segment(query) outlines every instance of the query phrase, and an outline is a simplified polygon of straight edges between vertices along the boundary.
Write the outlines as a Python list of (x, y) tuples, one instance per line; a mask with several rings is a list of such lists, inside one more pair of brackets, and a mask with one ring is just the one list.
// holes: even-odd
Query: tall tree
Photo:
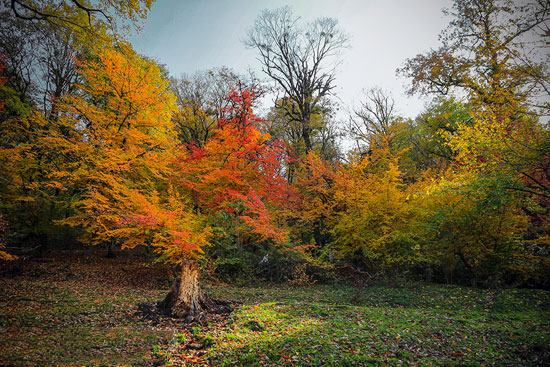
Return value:
[[(468, 106), (471, 119), (460, 121), (449, 130), (443, 132), (455, 161), (452, 185), (458, 185), (465, 190), (481, 190), (478, 186), (483, 183), (489, 199), (506, 202), (505, 207), (522, 209), (528, 215), (532, 229), (520, 243), (521, 250), (532, 255), (533, 263), (544, 263), (548, 261), (544, 251), (538, 251), (531, 243), (546, 243), (550, 226), (548, 198), (550, 197), (548, 147), (550, 136), (544, 122), (550, 112), (550, 69), (548, 65), (548, 31), (550, 27), (550, 2), (537, 0), (521, 2), (506, 0), (455, 0), (450, 24), (441, 35), (442, 47), (408, 60), (401, 72), (412, 79), (412, 92), (444, 94), (457, 92), (468, 99)], [(456, 231), (467, 242), (467, 236), (476, 236), (477, 226), (468, 224)], [(485, 213), (489, 222), (494, 219), (505, 221), (498, 212)], [(509, 237), (518, 240), (518, 225)], [(474, 246), (475, 251), (483, 251), (483, 246)], [(474, 205), (466, 208), (482, 212)], [(480, 195), (479, 202), (487, 200)], [(454, 224), (460, 225), (461, 221), (456, 219)], [(500, 210), (500, 204), (492, 207)], [(467, 215), (472, 219), (474, 211)], [(471, 241), (481, 245), (483, 241)], [(454, 203), (451, 208), (459, 209)], [(468, 268), (473, 267), (470, 261)]]
[(0, 2), (0, 53), (6, 55), (4, 76), (8, 77), (5, 92), (9, 91), (6, 101), (10, 101), (7, 111), (0, 116), (0, 134), (3, 138), (0, 147), (0, 176), (7, 178), (5, 189), (0, 192), (0, 210), (20, 235), (33, 241), (39, 240), (42, 246), (47, 245), (49, 234), (64, 233), (53, 225), (55, 219), (63, 218), (68, 214), (55, 205), (62, 193), (58, 189), (36, 190), (47, 180), (48, 156), (37, 139), (51, 128), (53, 132), (57, 127), (56, 120), (62, 115), (58, 105), (67, 95), (82, 92), (76, 85), (82, 79), (77, 67), (76, 59), (84, 60), (96, 58), (102, 49), (118, 42), (123, 47), (124, 30), (146, 16), (152, 1), (86, 1), (59, 0), (45, 1), (10, 0)]
[(83, 227), (86, 234), (85, 240), (91, 243), (118, 242), (123, 246), (132, 247), (136, 245), (132, 236), (121, 223), (131, 219), (135, 215), (144, 215), (142, 211), (157, 202), (163, 187), (162, 183), (169, 175), (170, 150), (176, 144), (171, 134), (172, 126), (170, 119), (174, 106), (174, 97), (167, 89), (168, 83), (160, 77), (160, 71), (157, 65), (140, 57), (129, 46), (121, 50), (106, 49), (101, 52), (97, 61), (89, 61), (81, 64), (80, 73), (85, 83), (79, 85), (80, 94), (66, 97), (59, 105), (62, 116), (40, 140), (41, 145), (47, 150), (47, 157), (43, 159), (52, 169), (48, 185), (70, 192), (76, 213), (62, 222)]
[(398, 167), (398, 158), (391, 155), (388, 144), (382, 147), (373, 147), (369, 155), (351, 154), (349, 158), (349, 163), (338, 173), (335, 185), (335, 197), (339, 207), (333, 229), (336, 247), (343, 256), (353, 261), (361, 263), (371, 271), (377, 271), (383, 268), (397, 263), (404, 264), (413, 260), (407, 236), (411, 221), (414, 217), (414, 208), (408, 201), (408, 192), (401, 179), (401, 173)]
[(338, 22), (332, 18), (318, 18), (304, 26), (299, 23), (299, 19), (293, 15), (289, 6), (273, 10), (264, 10), (257, 18), (254, 26), (248, 33), (248, 37), (245, 43), (248, 47), (256, 49), (259, 53), (259, 60), (263, 66), (263, 70), (275, 83), (284, 95), (283, 98), (288, 99), (288, 103), (281, 104), (286, 114), (287, 121), (291, 122), (296, 121), (300, 126), (300, 136), (304, 143), (306, 155), (313, 148), (312, 135), (313, 126), (312, 119), (322, 99), (330, 94), (334, 87), (335, 73), (341, 51), (348, 43), (348, 37), (338, 28)]
[(484, 106), (510, 104), (516, 105), (527, 101), (531, 106), (539, 107), (539, 113), (548, 113), (548, 100), (550, 88), (550, 70), (548, 64), (548, 45), (546, 38), (548, 33), (550, 18), (550, 2), (543, 0), (517, 2), (510, 0), (455, 0), (452, 11), (446, 12), (453, 17), (448, 27), (440, 34), (441, 47), (408, 60), (398, 72), (413, 79), (409, 92), (445, 94), (457, 89), (467, 93), (472, 101)]

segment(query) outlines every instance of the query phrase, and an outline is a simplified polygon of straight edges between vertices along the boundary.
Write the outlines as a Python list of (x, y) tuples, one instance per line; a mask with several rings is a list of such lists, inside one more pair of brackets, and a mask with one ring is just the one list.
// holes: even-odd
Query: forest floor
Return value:
[(287, 285), (265, 285), (254, 287), (240, 287), (221, 284), (208, 284), (204, 287), (213, 298), (238, 300), (231, 315), (213, 314), (202, 322), (189, 324), (140, 312), (149, 303), (162, 299), (170, 285), (171, 269), (141, 256), (121, 255), (114, 259), (103, 259), (97, 252), (71, 251), (0, 266), (0, 366), (42, 366), (46, 365), (97, 366), (213, 365), (218, 366), (356, 366), (550, 366), (550, 291), (514, 289), (484, 289), (414, 283), (403, 285), (374, 285), (361, 290), (345, 285), (314, 285), (298, 287)]

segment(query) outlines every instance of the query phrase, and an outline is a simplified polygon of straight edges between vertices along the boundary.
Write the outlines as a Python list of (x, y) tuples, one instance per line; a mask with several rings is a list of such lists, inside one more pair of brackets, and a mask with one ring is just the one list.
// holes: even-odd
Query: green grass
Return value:
[[(356, 288), (340, 285), (239, 287), (208, 285), (205, 290), (215, 298), (232, 299), (242, 302), (228, 318), (210, 318), (207, 325), (186, 325), (169, 319), (157, 324), (135, 316), (138, 303), (161, 299), (170, 285), (166, 276), (150, 265), (114, 263), (110, 259), (61, 267), (53, 263), (30, 263), (21, 275), (0, 277), (0, 365), (30, 366), (34, 365), (145, 366), (161, 365), (270, 366), (541, 366), (550, 364), (550, 291), (516, 289), (487, 290), (465, 287), (417, 284), (402, 287), (370, 286), (358, 296)], [(203, 349), (190, 348), (201, 344)]]
[(245, 304), (234, 312), (224, 328), (218, 328), (214, 334), (215, 344), (208, 352), (209, 363), (222, 366), (243, 365), (257, 366), (266, 365), (324, 365), (345, 366), (362, 365), (385, 366), (413, 365), (426, 366), (532, 366), (548, 363), (550, 341), (550, 292), (510, 289), (504, 290), (486, 290), (453, 286), (438, 286), (417, 284), (408, 287), (394, 288), (381, 286), (364, 289), (359, 304), (352, 302), (357, 289), (343, 286), (319, 286), (289, 289), (285, 287), (249, 288), (211, 288), (210, 292), (220, 297), (230, 297), (245, 300)]

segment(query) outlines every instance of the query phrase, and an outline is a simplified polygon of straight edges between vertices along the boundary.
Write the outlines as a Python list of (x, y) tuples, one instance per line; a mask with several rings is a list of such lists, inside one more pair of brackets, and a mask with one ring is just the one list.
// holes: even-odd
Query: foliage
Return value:
[(49, 0), (39, 2), (28, 0), (12, 0), (10, 10), (13, 16), (26, 21), (43, 23), (51, 27), (56, 28), (68, 33), (74, 33), (81, 37), (85, 37), (93, 42), (93, 38), (101, 38), (105, 31), (115, 33), (138, 24), (141, 20), (145, 19), (154, 0), (133, 0), (129, 1), (115, 0), (108, 0), (96, 1), (91, 3), (87, 1), (65, 0), (58, 2)]
[(235, 89), (227, 96), (228, 106), (222, 112), (224, 116), (218, 119), (216, 128), (212, 129), (211, 136), (201, 147), (192, 142), (180, 148), (176, 165), (177, 176), (175, 182), (191, 199), (191, 204), (197, 212), (208, 217), (208, 222), (212, 229), (212, 247), (209, 251), (209, 256), (223, 278), (228, 271), (242, 275), (248, 273), (251, 266), (257, 264), (265, 254), (277, 252), (272, 246), (286, 242), (286, 232), (284, 228), (284, 204), (292, 193), (283, 176), (285, 150), (282, 144), (268, 134), (259, 130), (263, 121), (255, 116), (252, 109), (256, 96), (256, 90)]
[(398, 166), (398, 159), (391, 156), (387, 145), (383, 149), (371, 150), (371, 154), (363, 157), (359, 155), (351, 157), (350, 161), (338, 176), (336, 183), (337, 187), (335, 198), (342, 208), (337, 217), (337, 221), (334, 227), (335, 241), (342, 255), (366, 263), (373, 270), (378, 267), (395, 263), (408, 263), (414, 260), (407, 247), (400, 246), (400, 237), (405, 237), (414, 212), (408, 202), (408, 194), (401, 181), (401, 173)]
[(125, 247), (134, 247), (141, 244), (153, 245), (170, 261), (179, 262), (186, 257), (195, 256), (207, 241), (208, 229), (202, 223), (202, 219), (187, 210), (186, 201), (170, 183), (171, 167), (175, 142), (171, 132), (173, 128), (170, 117), (174, 107), (174, 97), (167, 89), (168, 83), (161, 78), (161, 71), (155, 63), (142, 58), (127, 46), (117, 50), (104, 48), (97, 61), (82, 63), (79, 70), (86, 84), (79, 85), (80, 94), (66, 98), (59, 106), (62, 116), (57, 123), (41, 140), (41, 144), (48, 149), (53, 165), (62, 168), (52, 170), (48, 185), (74, 196), (71, 204), (75, 214), (58, 222), (81, 227), (84, 231), (83, 241), (95, 244), (114, 241)]
[(293, 242), (297, 244), (294, 249), (305, 260), (311, 265), (323, 268), (329, 268), (333, 266), (334, 251), (332, 247), (333, 238), (332, 231), (338, 204), (335, 198), (336, 192), (335, 184), (337, 172), (340, 167), (338, 162), (334, 163), (321, 159), (317, 154), (311, 151), (301, 163), (301, 169), (297, 174), (295, 186), (298, 192), (289, 209), (289, 217), (292, 223), (291, 232)]
[(498, 95), (499, 103), (514, 105), (519, 101), (527, 99), (536, 104), (533, 99), (548, 97), (549, 70), (546, 62), (544, 31), (545, 26), (550, 18), (550, 8), (546, 2), (528, 2), (524, 4), (506, 0), (454, 0), (452, 11), (446, 13), (454, 16), (449, 25), (440, 35), (441, 47), (407, 61), (401, 71), (405, 75), (412, 78), (411, 92), (446, 94), (453, 89), (463, 90), (477, 103), (484, 105), (495, 103)]
[(230, 97), (234, 104), (227, 109), (231, 119), (220, 119), (213, 138), (208, 141), (203, 148), (190, 144), (179, 158), (179, 184), (189, 189), (194, 202), (203, 212), (210, 213), (228, 212), (233, 214), (235, 218), (241, 220), (242, 229), (250, 228), (252, 232), (265, 239), (270, 238), (279, 241), (284, 240), (284, 233), (274, 225), (267, 204), (281, 204), (288, 194), (286, 184), (280, 174), (281, 165), (278, 160), (282, 155), (282, 150), (277, 141), (270, 141), (270, 134), (262, 134), (257, 128), (258, 120), (252, 113), (252, 103), (254, 98), (254, 91), (245, 90), (240, 92), (234, 91)]
[(191, 75), (182, 75), (181, 77), (172, 79), (170, 88), (176, 96), (176, 104), (178, 109), (173, 118), (176, 126), (179, 141), (184, 144), (192, 144), (202, 148), (210, 138), (217, 127), (218, 119), (227, 117), (226, 112), (233, 102), (230, 97), (232, 92), (235, 88), (244, 89), (255, 89), (256, 80), (249, 79), (237, 74), (226, 66), (218, 69), (213, 69), (203, 72), (197, 72)]
[[(441, 48), (408, 60), (401, 72), (413, 79), (411, 92), (444, 94), (457, 89), (467, 98), (469, 119), (461, 117), (445, 127), (439, 136), (444, 138), (443, 151), (447, 157), (452, 157), (452, 174), (435, 176), (434, 180), (455, 189), (439, 192), (449, 199), (454, 212), (460, 213), (457, 218), (449, 212), (443, 213), (438, 221), (458, 236), (452, 238), (456, 245), (471, 242), (473, 259), (460, 261), (466, 266), (466, 274), (473, 269), (472, 260), (483, 263), (488, 257), (486, 236), (494, 226), (499, 229), (493, 236), (494, 250), (508, 248), (504, 253), (494, 254), (492, 265), (485, 264), (487, 277), (498, 261), (503, 268), (508, 258), (519, 257), (518, 263), (525, 264), (530, 257), (531, 266), (518, 266), (530, 275), (538, 263), (547, 263), (548, 204), (546, 183), (548, 178), (547, 151), (548, 130), (539, 119), (549, 107), (536, 101), (547, 98), (548, 69), (543, 60), (545, 47), (542, 31), (549, 18), (549, 7), (545, 2), (534, 2), (523, 4), (497, 0), (456, 0), (454, 4), (454, 18), (440, 37), (443, 44)], [(532, 250), (526, 250), (533, 241), (543, 248), (537, 259)], [(468, 206), (456, 205), (467, 200), (453, 201), (463, 196), (468, 199)], [(478, 195), (472, 195), (469, 190), (479, 190)], [(459, 193), (461, 187), (466, 190), (456, 196), (450, 192)], [(460, 249), (455, 255), (464, 256)], [(453, 110), (442, 111), (442, 116)]]
[(417, 248), (423, 260), (442, 266), (447, 277), (451, 277), (457, 268), (462, 268), (463, 277), (469, 277), (474, 283), (478, 279), (488, 279), (497, 280), (502, 273), (512, 254), (519, 252), (522, 234), (527, 225), (527, 217), (522, 210), (522, 201), (517, 192), (507, 190), (513, 184), (507, 176), (501, 175), (490, 177), (467, 173), (460, 174), (449, 172), (438, 180), (426, 184), (425, 190), (421, 197), (416, 198), (422, 213), (419, 219), (418, 236), (421, 240)]
[(456, 151), (448, 143), (457, 133), (459, 125), (465, 127), (471, 125), (472, 121), (469, 106), (465, 103), (453, 98), (440, 97), (435, 99), (413, 120), (406, 123), (393, 137), (394, 145), (400, 148), (402, 152), (399, 158), (399, 165), (405, 176), (405, 180), (411, 183), (420, 180), (429, 171), (435, 174), (445, 171), (456, 161)]
[(367, 90), (362, 106), (354, 111), (346, 128), (357, 148), (344, 157), (332, 94), (339, 55), (349, 42), (334, 18), (319, 18), (303, 26), (288, 7), (262, 12), (248, 34), (247, 45), (257, 50), (265, 71), (280, 92), (266, 119), (257, 118), (254, 111), (264, 93), (253, 76), (244, 77), (225, 67), (172, 79), (166, 69), (147, 57), (138, 55), (123, 39), (121, 31), (145, 18), (152, 1), (41, 2), (16, 0), (2, 10), (7, 20), (0, 27), (1, 74), (0, 211), (16, 242), (39, 242), (41, 248), (57, 239), (72, 240), (78, 233), (85, 244), (106, 244), (132, 248), (142, 245), (154, 248), (160, 260), (178, 264), (189, 259), (198, 260), (213, 278), (232, 279), (237, 272), (243, 277), (299, 281), (342, 266), (375, 274), (392, 270), (405, 274), (437, 273), (436, 281), (480, 281), (538, 285), (548, 284), (544, 269), (549, 260), (550, 135), (544, 119), (548, 74), (541, 31), (547, 23), (550, 9), (544, 1), (519, 5), (507, 0), (455, 0), (450, 24), (441, 34), (442, 47), (409, 60), (400, 72), (412, 78), (411, 92), (438, 95), (417, 118), (408, 120), (398, 115), (392, 97), (379, 88)]

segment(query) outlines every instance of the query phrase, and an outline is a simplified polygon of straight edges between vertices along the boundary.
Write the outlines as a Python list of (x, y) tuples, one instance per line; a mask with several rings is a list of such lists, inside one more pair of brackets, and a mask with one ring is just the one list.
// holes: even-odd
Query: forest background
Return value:
[[(198, 292), (198, 270), (218, 280), (324, 281), (340, 277), (395, 278), (490, 286), (509, 285), (549, 288), (550, 275), (549, 233), (550, 139), (547, 122), (550, 109), (548, 56), (550, 4), (546, 1), (455, 0), (449, 14), (450, 24), (440, 34), (440, 46), (404, 61), (398, 73), (410, 81), (409, 93), (432, 97), (425, 110), (413, 119), (397, 115), (394, 99), (380, 88), (366, 89), (362, 103), (343, 120), (335, 117), (338, 106), (336, 71), (351, 41), (334, 18), (318, 18), (306, 23), (294, 15), (289, 7), (263, 11), (246, 33), (244, 46), (255, 51), (264, 74), (251, 75), (224, 67), (173, 77), (161, 62), (137, 53), (128, 40), (150, 10), (152, 1), (32, 2), (15, 0), (3, 3), (0, 43), (1, 64), (0, 167), (1, 258), (7, 262), (36, 251), (92, 244), (114, 249), (144, 246), (159, 260), (181, 267), (182, 274), (173, 291), (187, 289), (193, 302), (180, 305), (168, 304), (184, 316), (207, 300)], [(353, 148), (344, 150), (341, 143), (344, 135)], [(261, 97), (268, 93), (276, 96), (271, 104)], [(261, 102), (265, 115), (255, 115)]]

